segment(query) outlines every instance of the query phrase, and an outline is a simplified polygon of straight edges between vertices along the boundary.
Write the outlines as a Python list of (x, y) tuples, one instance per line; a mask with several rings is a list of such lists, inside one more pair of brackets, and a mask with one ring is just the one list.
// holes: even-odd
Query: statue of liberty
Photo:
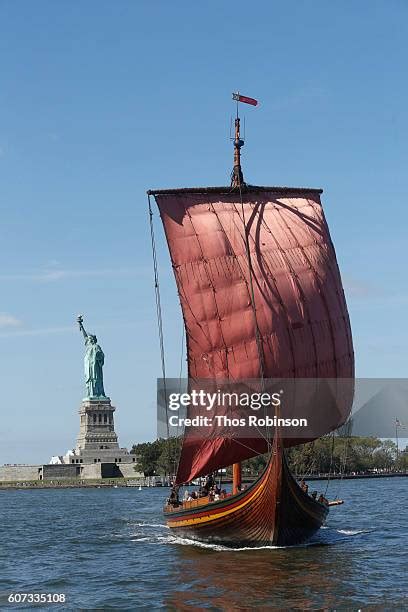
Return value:
[(87, 389), (87, 398), (106, 398), (103, 383), (103, 376), (104, 354), (97, 342), (97, 336), (88, 334), (87, 333), (83, 325), (83, 317), (79, 314), (77, 321), (85, 340), (85, 354), (84, 361), (85, 381)]

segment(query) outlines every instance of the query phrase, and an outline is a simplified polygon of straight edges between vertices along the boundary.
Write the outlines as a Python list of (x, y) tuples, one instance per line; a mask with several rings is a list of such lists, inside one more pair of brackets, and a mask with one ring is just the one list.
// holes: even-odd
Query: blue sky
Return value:
[[(74, 320), (82, 312), (88, 330), (97, 334), (106, 355), (105, 388), (118, 408), (117, 428), (123, 446), (155, 437), (155, 380), (160, 371), (145, 190), (149, 188), (227, 184), (232, 162), (228, 123), (234, 111), (230, 93), (237, 89), (262, 101), (258, 108), (243, 109), (246, 120), (246, 143), (243, 152), (244, 175), (250, 183), (322, 187), (324, 204), (345, 283), (355, 342), (357, 374), (362, 377), (405, 377), (407, 372), (407, 224), (408, 88), (406, 77), (408, 6), (404, 0), (248, 2), (173, 2), (155, 1), (14, 2), (0, 1), (0, 363), (1, 401), (0, 462), (43, 462), (73, 446), (78, 430), (78, 407), (83, 394), (82, 369), (83, 345)], [(161, 230), (157, 225), (169, 374), (179, 375), (181, 324), (172, 275)]]

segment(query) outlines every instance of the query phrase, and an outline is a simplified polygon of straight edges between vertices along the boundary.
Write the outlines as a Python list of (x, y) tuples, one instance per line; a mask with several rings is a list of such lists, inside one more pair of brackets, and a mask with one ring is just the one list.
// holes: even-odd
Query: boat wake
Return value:
[(134, 523), (134, 526), (139, 527), (145, 527), (163, 529), (168, 529), (167, 525), (159, 523), (148, 523), (142, 522), (144, 523)]
[(191, 546), (219, 551), (239, 552), (244, 551), (273, 550), (291, 548), (305, 548), (319, 546), (327, 546), (334, 545), (352, 536), (357, 536), (370, 533), (375, 529), (337, 529), (325, 526), (307, 542), (303, 544), (292, 546), (277, 546), (271, 545), (235, 547), (219, 544), (206, 543), (187, 538), (178, 537), (171, 534), (159, 537), (161, 541), (169, 544), (185, 546)]
[(170, 533), (168, 525), (157, 523), (149, 523), (142, 522), (133, 524), (137, 531), (131, 535), (131, 542), (149, 542), (152, 544), (160, 544), (193, 547), (221, 552), (235, 552), (284, 549), (289, 548), (304, 548), (320, 546), (330, 546), (338, 544), (344, 541), (350, 537), (354, 537), (371, 533), (375, 529), (338, 529), (325, 525), (309, 542), (295, 546), (277, 546), (271, 545), (234, 547), (221, 544), (201, 542), (193, 539), (176, 536)]
[(368, 529), (354, 530), (340, 529), (335, 531), (337, 532), (337, 533), (346, 535), (351, 536), (369, 533), (370, 533), (376, 530), (372, 529)]
[(327, 526), (323, 526), (319, 532), (315, 535), (309, 543), (309, 545), (321, 545), (326, 546), (335, 545), (345, 541), (351, 537), (364, 536), (376, 530), (374, 529), (340, 529)]
[(160, 540), (165, 543), (176, 545), (187, 546), (191, 546), (200, 548), (209, 549), (216, 551), (225, 551), (232, 552), (247, 551), (269, 549), (274, 549), (285, 548), (283, 547), (269, 545), (253, 547), (230, 547), (225, 545), (219, 544), (206, 543), (191, 539), (187, 538), (183, 538), (176, 536), (169, 535), (165, 537), (161, 537)]

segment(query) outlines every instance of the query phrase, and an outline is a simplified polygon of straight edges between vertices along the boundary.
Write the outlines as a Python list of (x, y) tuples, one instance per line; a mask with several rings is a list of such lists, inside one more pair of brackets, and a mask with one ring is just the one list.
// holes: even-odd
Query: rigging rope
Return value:
[(345, 428), (346, 433), (345, 438), (345, 442), (343, 452), (343, 456), (340, 460), (340, 477), (336, 495), (334, 499), (338, 499), (342, 482), (343, 481), (346, 468), (347, 460), (348, 456), (348, 452), (350, 441), (351, 426), (346, 423)]
[(326, 497), (330, 481), (330, 478), (333, 464), (334, 448), (334, 431), (332, 434), (332, 447), (331, 451), (330, 464), (328, 477), (325, 491), (324, 496)]
[[(182, 390), (183, 361), (184, 353), (185, 329), (184, 318), (182, 324), (182, 332), (181, 347), (180, 356), (179, 379), (179, 393), (181, 394), (184, 389)], [(176, 437), (178, 440), (180, 436), (184, 434), (184, 426), (180, 426), (178, 421), (176, 429)], [(179, 451), (177, 459), (176, 456), (177, 453), (175, 448), (174, 459), (174, 473), (178, 472), (177, 471), (177, 464), (179, 463), (181, 450)]]
[[(163, 325), (161, 304), (159, 280), (158, 270), (157, 255), (154, 232), (153, 218), (153, 214), (151, 205), (150, 194), (148, 194), (148, 203), (149, 213), (150, 229), (152, 253), (154, 272), (154, 281), (155, 291), (156, 309), (160, 348), (164, 395), (166, 419), (167, 439), (169, 440), (170, 435), (168, 415), (166, 379), (166, 374), (165, 353), (164, 342)], [(170, 445), (169, 447), (169, 461), (170, 459)]]
[(304, 449), (306, 446), (307, 448), (306, 467), (302, 476), (304, 479), (308, 476), (312, 475), (314, 470), (317, 465), (317, 457), (315, 453), (315, 442), (314, 440), (309, 443), (302, 445)]
[(181, 383), (183, 371), (183, 362), (184, 352), (184, 348), (185, 328), (184, 321), (183, 319), (182, 327), (182, 331), (181, 350), (180, 360), (179, 381), (179, 388), (181, 394)]

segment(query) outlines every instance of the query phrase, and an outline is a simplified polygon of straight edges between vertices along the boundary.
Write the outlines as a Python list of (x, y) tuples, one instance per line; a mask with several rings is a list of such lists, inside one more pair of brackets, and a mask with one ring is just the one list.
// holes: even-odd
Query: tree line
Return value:
[[(395, 442), (372, 437), (342, 437), (330, 435), (308, 443), (287, 449), (287, 458), (291, 471), (298, 475), (337, 474), (365, 473), (376, 471), (408, 471), (408, 445), (404, 451), (397, 452), (397, 446)], [(131, 452), (137, 456), (136, 469), (148, 476), (174, 474), (176, 470), (181, 446), (181, 438), (170, 438), (141, 443), (133, 445)], [(243, 473), (249, 476), (257, 476), (265, 467), (267, 460), (267, 455), (260, 455), (242, 462)], [(230, 475), (232, 469), (228, 468), (226, 475)]]

